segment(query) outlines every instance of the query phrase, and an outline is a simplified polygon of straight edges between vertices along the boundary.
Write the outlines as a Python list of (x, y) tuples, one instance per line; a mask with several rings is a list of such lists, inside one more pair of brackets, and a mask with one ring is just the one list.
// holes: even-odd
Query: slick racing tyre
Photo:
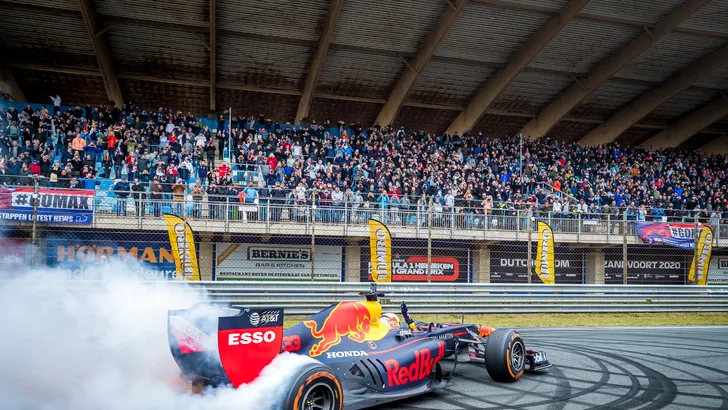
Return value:
[(487, 371), (493, 380), (501, 382), (513, 382), (520, 378), (524, 372), (526, 357), (525, 343), (519, 334), (513, 330), (503, 329), (497, 329), (487, 338), (485, 349), (485, 363)]
[(310, 363), (301, 368), (298, 375), (294, 376), (290, 385), (290, 389), (284, 400), (283, 410), (343, 410), (343, 392), (340, 383), (329, 367), (318, 363)]

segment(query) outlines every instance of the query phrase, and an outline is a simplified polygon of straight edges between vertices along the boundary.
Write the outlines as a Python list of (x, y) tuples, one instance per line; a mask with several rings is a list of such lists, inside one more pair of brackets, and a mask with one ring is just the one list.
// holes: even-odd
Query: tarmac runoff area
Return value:
[(513, 384), (495, 383), (488, 375), (482, 364), (459, 363), (451, 385), (443, 391), (378, 407), (376, 409), (550, 409), (728, 409), (728, 327), (667, 327), (633, 328), (526, 328), (518, 330), (524, 338), (528, 349), (546, 351), (553, 367), (541, 373), (528, 373)]

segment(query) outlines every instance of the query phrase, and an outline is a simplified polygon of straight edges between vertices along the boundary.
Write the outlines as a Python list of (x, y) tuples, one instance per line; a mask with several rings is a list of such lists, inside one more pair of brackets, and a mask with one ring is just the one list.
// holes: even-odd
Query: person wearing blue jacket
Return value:
[(130, 185), (127, 181), (126, 176), (122, 176), (121, 180), (116, 183), (113, 188), (114, 192), (117, 197), (117, 216), (126, 215), (127, 209), (127, 199), (130, 193)]
[(80, 182), (83, 186), (83, 189), (90, 190), (94, 190), (96, 186), (100, 186), (100, 181), (98, 181), (93, 173), (89, 173), (85, 178), (81, 178)]

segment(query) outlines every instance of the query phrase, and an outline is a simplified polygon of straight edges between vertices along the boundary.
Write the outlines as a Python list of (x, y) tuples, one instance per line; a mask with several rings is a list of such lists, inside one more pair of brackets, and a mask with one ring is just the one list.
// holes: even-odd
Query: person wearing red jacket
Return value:
[(115, 151), (117, 142), (117, 138), (116, 137), (113, 133), (109, 133), (107, 137), (107, 150), (111, 151)]
[(232, 168), (224, 161), (219, 167), (218, 165), (217, 171), (218, 175), (222, 178), (225, 178), (232, 170)]
[(32, 164), (29, 167), (30, 172), (34, 174), (35, 175), (40, 175), (41, 170), (37, 160), (33, 160)]
[(266, 160), (270, 168), (271, 169), (275, 170), (277, 165), (278, 161), (274, 154), (272, 153), (271, 152)]

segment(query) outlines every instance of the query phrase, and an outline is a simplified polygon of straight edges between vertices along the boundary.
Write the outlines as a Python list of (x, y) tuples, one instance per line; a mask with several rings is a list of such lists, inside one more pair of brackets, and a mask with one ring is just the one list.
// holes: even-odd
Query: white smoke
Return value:
[(118, 264), (99, 265), (100, 281), (66, 280), (58, 270), (41, 270), (24, 275), (23, 279), (0, 282), (0, 408), (10, 410), (164, 410), (169, 409), (182, 410), (273, 409), (284, 392), (285, 382), (300, 365), (313, 359), (291, 354), (279, 355), (254, 382), (236, 389), (228, 388), (209, 389), (204, 395), (192, 395), (180, 391), (179, 370), (170, 353), (167, 334), (167, 310), (182, 309), (205, 300), (203, 295), (187, 287), (160, 282), (158, 286), (144, 283), (132, 276), (118, 274), (131, 271), (134, 267)]

